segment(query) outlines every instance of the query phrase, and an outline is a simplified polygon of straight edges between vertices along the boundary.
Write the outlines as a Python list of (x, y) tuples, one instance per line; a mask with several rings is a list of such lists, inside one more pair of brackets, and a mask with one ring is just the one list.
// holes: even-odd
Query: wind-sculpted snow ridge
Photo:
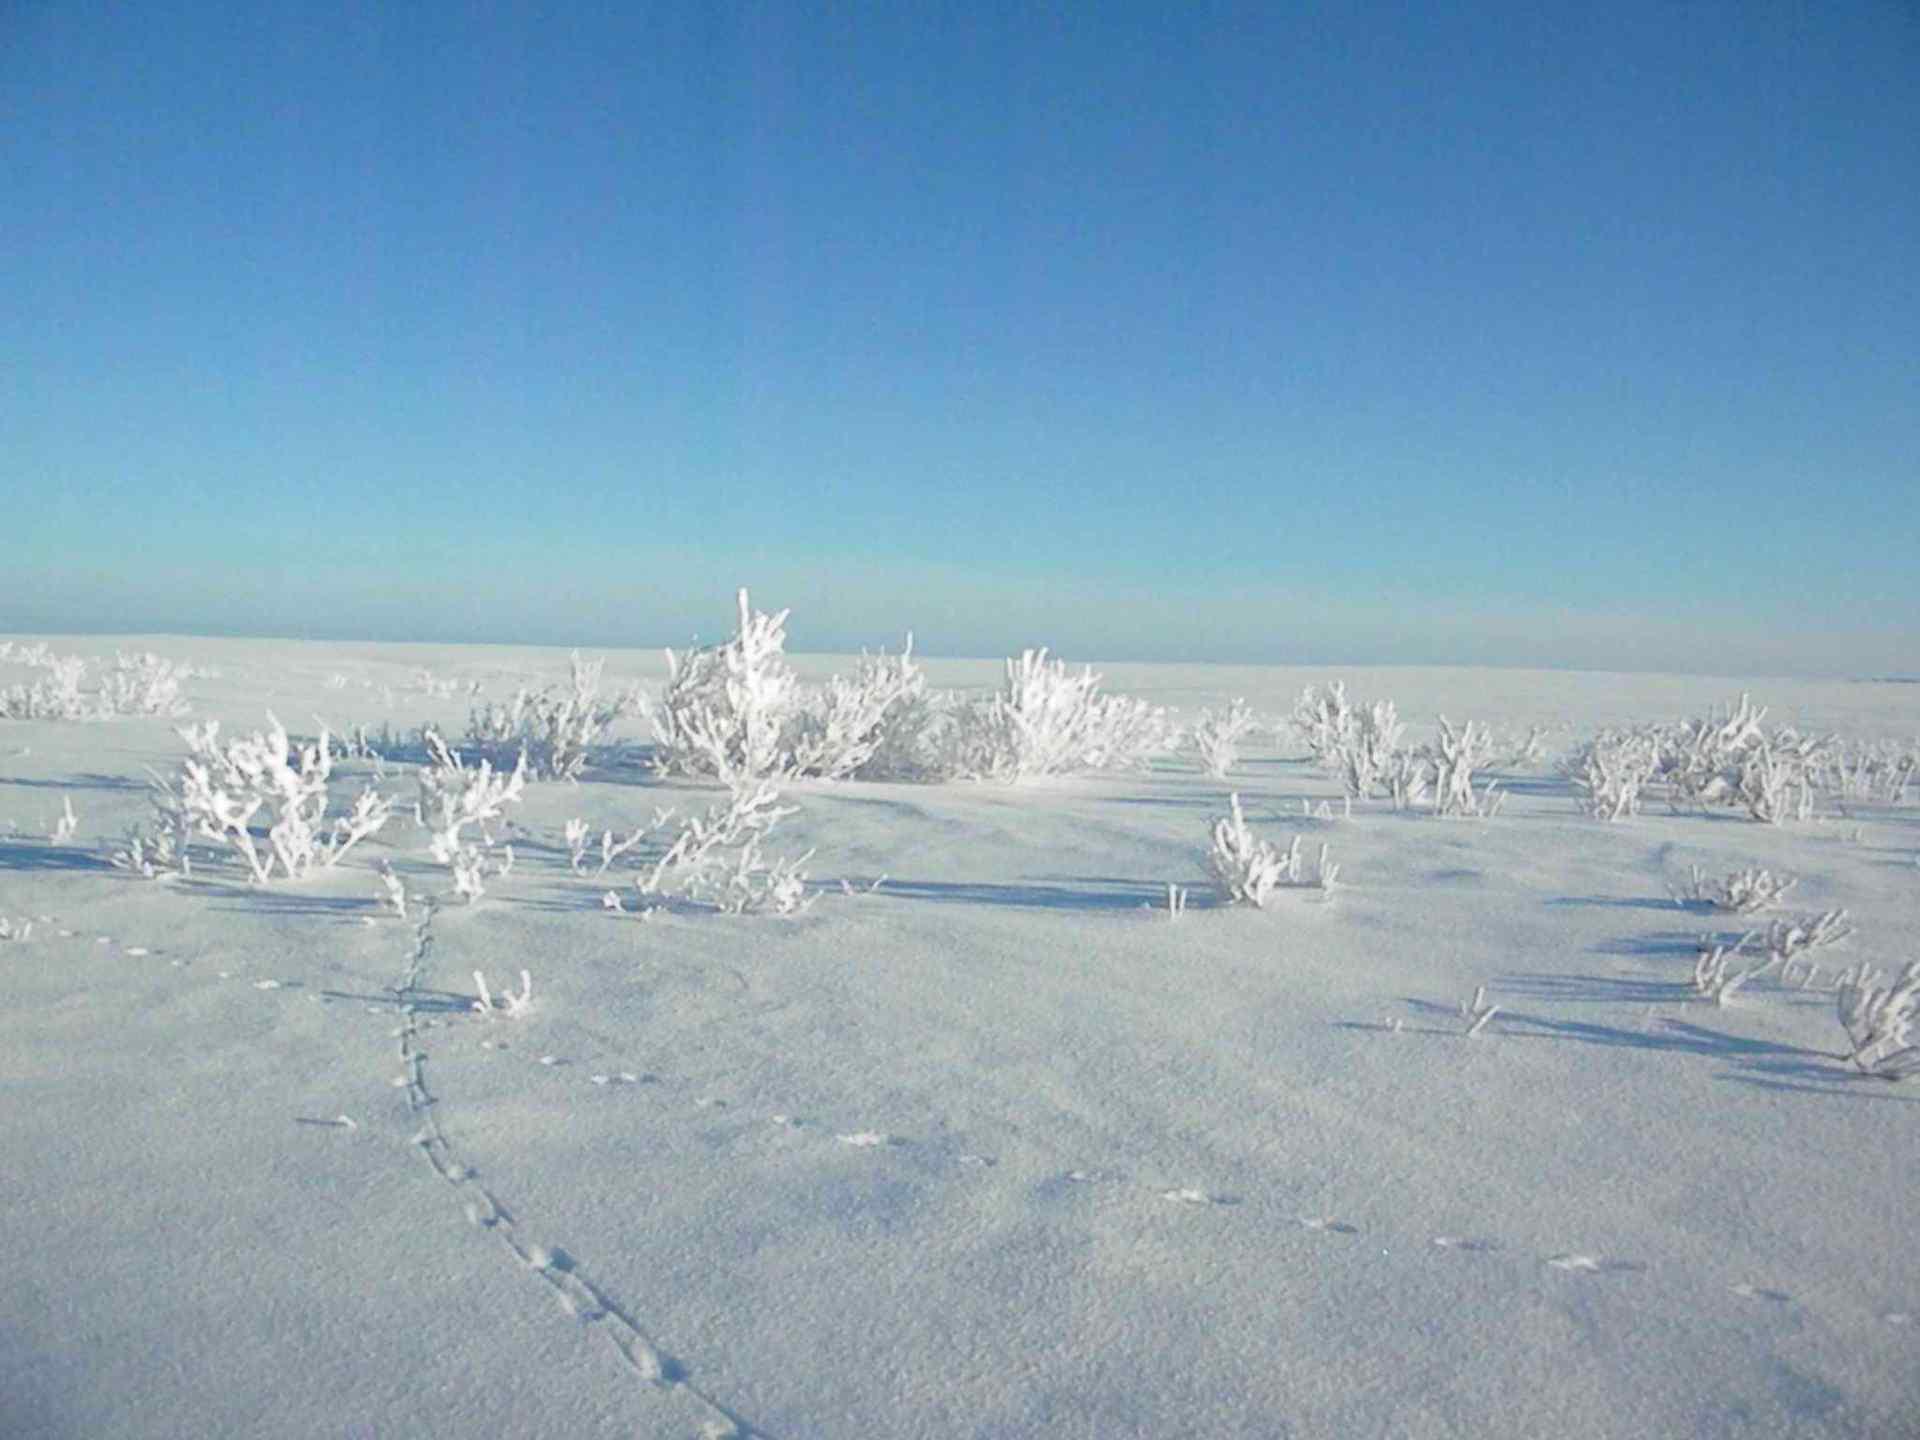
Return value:
[(685, 1368), (564, 1248), (523, 1238), (525, 1225), (459, 1157), (441, 1121), (442, 1101), (430, 1088), (424, 1034), (417, 1023), (418, 999), (435, 942), (433, 901), (420, 901), (403, 968), (390, 993), (401, 1023), (394, 1031), (399, 1069), (393, 1084), (402, 1091), (415, 1129), (411, 1143), (435, 1175), (455, 1191), (468, 1222), (495, 1237), (508, 1255), (550, 1289), (562, 1312), (600, 1335), (618, 1362), (647, 1386), (692, 1402), (703, 1440), (745, 1440), (756, 1432), (719, 1400), (694, 1382)]

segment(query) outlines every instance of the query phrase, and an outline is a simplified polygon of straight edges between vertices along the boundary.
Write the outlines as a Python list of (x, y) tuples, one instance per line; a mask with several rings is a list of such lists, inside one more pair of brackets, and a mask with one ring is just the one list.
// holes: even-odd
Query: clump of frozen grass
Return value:
[(23, 943), (30, 940), (34, 926), (32, 921), (24, 916), (13, 920), (0, 914), (0, 942)]
[(1675, 900), (1681, 904), (1705, 904), (1717, 909), (1746, 914), (1776, 906), (1798, 882), (1798, 878), (1791, 875), (1776, 876), (1769, 870), (1759, 867), (1749, 867), (1730, 872), (1721, 880), (1709, 881), (1695, 864), (1690, 870), (1690, 878), (1686, 886), (1675, 888)]
[(1247, 824), (1237, 793), (1230, 794), (1230, 813), (1212, 822), (1208, 866), (1215, 888), (1226, 903), (1248, 903), (1264, 910), (1282, 887), (1309, 886), (1330, 894), (1340, 868), (1330, 862), (1327, 845), (1320, 846), (1316, 865), (1310, 878), (1302, 867), (1301, 839), (1297, 834), (1284, 852), (1254, 835)]
[[(294, 745), (281, 723), (269, 713), (270, 730), (220, 743), (217, 721), (177, 731), (191, 751), (179, 774), (177, 795), (163, 784), (168, 808), (175, 805), (201, 837), (231, 846), (246, 861), (253, 883), (269, 883), (277, 869), (284, 878), (299, 879), (317, 867), (335, 867), (357, 842), (381, 829), (391, 815), (392, 802), (370, 788), (357, 797), (350, 811), (327, 827), (328, 783), (333, 763), (326, 732), (311, 744)], [(271, 821), (263, 852), (252, 829), (253, 818), (264, 810)], [(143, 869), (147, 859), (129, 844), (127, 868)], [(183, 844), (173, 857), (184, 860)]]
[(1879, 984), (1879, 976), (1863, 967), (1859, 974), (1842, 980), (1837, 997), (1838, 1017), (1852, 1045), (1851, 1060), (1862, 1073), (1891, 1080), (1901, 1080), (1920, 1075), (1920, 1048), (1912, 1044), (1911, 1035), (1916, 1020), (1920, 1020), (1920, 961), (1910, 962), (1897, 981), (1889, 985)]
[(470, 712), (466, 746), (499, 766), (515, 751), (526, 754), (530, 779), (575, 781), (595, 751), (605, 745), (615, 722), (642, 709), (640, 696), (632, 690), (616, 696), (602, 696), (600, 689), (604, 661), (584, 662), (577, 651), (571, 653), (569, 683), (535, 691), (521, 686), (511, 701)]
[(72, 806), (70, 795), (64, 795), (63, 800), (62, 812), (56, 819), (49, 833), (50, 844), (58, 845), (68, 845), (77, 835), (78, 821)]
[(761, 846), (778, 821), (798, 812), (797, 807), (780, 805), (777, 787), (764, 782), (756, 787), (738, 789), (703, 813), (689, 818), (649, 876), (635, 882), (644, 897), (655, 894), (670, 886), (688, 898), (712, 904), (723, 913), (738, 914), (766, 909), (781, 915), (799, 914), (814, 903), (801, 868), (812, 855), (811, 850), (800, 856), (768, 859)]
[(388, 862), (383, 860), (377, 869), (384, 890), (380, 902), (402, 921), (408, 918), (409, 896), (404, 884)]
[(1240, 742), (1256, 723), (1254, 712), (1243, 699), (1235, 698), (1227, 707), (1202, 709), (1189, 737), (1206, 774), (1215, 778), (1225, 778), (1238, 759)]
[[(1776, 919), (1763, 929), (1748, 931), (1730, 946), (1712, 936), (1700, 937), (1692, 983), (1696, 994), (1723, 1006), (1744, 984), (1778, 970), (1786, 982), (1794, 959), (1800, 953), (1837, 944), (1851, 936), (1854, 930), (1847, 911), (1838, 909), (1790, 919)], [(1750, 947), (1765, 955), (1750, 962), (1742, 961)], [(1810, 970), (1806, 983), (1810, 985), (1815, 971)]]
[(483, 971), (473, 971), (478, 995), (471, 1008), (491, 1021), (503, 1014), (510, 1019), (523, 1018), (531, 1009), (531, 983), (529, 970), (521, 969), (521, 989), (517, 994), (504, 988), (497, 996), (490, 990)]
[(1581, 808), (1588, 814), (1610, 822), (1639, 814), (1642, 791), (1660, 771), (1660, 747), (1655, 737), (1643, 731), (1608, 729), (1584, 744), (1563, 762), (1562, 769), (1574, 787)]
[[(482, 759), (476, 767), (468, 767), (435, 730), (428, 729), (424, 736), (430, 763), (417, 771), (419, 794), (414, 813), (419, 824), (431, 832), (429, 850), (436, 862), (447, 865), (453, 873), (456, 891), (472, 902), (483, 895), (486, 875), (502, 876), (510, 871), (513, 859), (511, 846), (504, 847), (504, 858), (496, 858), (492, 823), (503, 818), (503, 805), (521, 801), (526, 781), (526, 759), (523, 753), (511, 774), (497, 774), (489, 760)], [(478, 827), (481, 836), (477, 843), (463, 835), (468, 826)]]

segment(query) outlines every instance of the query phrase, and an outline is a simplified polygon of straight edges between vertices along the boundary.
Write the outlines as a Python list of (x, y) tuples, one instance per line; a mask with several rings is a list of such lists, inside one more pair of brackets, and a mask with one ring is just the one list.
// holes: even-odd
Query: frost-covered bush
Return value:
[[(415, 809), (416, 821), (431, 833), (429, 848), (432, 857), (452, 870), (457, 892), (474, 901), (483, 894), (486, 874), (503, 875), (510, 871), (514, 859), (510, 845), (497, 860), (491, 823), (503, 818), (502, 806), (522, 800), (527, 775), (524, 751), (511, 774), (498, 774), (486, 758), (471, 768), (430, 728), (424, 733), (430, 762), (416, 773), (419, 793)], [(477, 843), (463, 835), (468, 826), (478, 826), (481, 837)]]
[(1076, 675), (1042, 648), (1006, 661), (1004, 686), (995, 694), (954, 707), (935, 762), (947, 777), (1009, 782), (1088, 770), (1136, 769), (1169, 746), (1174, 732), (1165, 711), (1133, 697), (1101, 695), (1101, 677), (1088, 667)]
[(89, 664), (83, 656), (54, 656), (43, 641), (31, 646), (14, 646), (0, 658), (48, 672), (44, 678), (0, 689), (0, 719), (100, 720), (122, 716), (180, 716), (188, 709), (180, 694), (181, 683), (198, 672), (193, 667), (148, 653), (117, 655), (113, 667), (102, 675), (99, 686), (91, 691), (83, 689)]
[(783, 740), (793, 774), (828, 779), (907, 777), (918, 763), (913, 741), (925, 723), (926, 676), (913, 662), (911, 633), (900, 655), (863, 656), (854, 677), (833, 676), (822, 688), (801, 692), (786, 723)]
[(1859, 975), (1842, 980), (1837, 996), (1838, 1017), (1852, 1045), (1851, 1060), (1861, 1072), (1896, 1081), (1920, 1075), (1920, 1048), (1911, 1043), (1913, 1027), (1920, 1018), (1920, 961), (1910, 962), (1896, 982), (1882, 986), (1877, 975), (1863, 967)]
[(729, 915), (765, 909), (784, 916), (809, 909), (815, 898), (807, 892), (804, 866), (813, 851), (794, 857), (767, 858), (760, 847), (779, 821), (797, 812), (797, 807), (779, 805), (779, 790), (767, 782), (751, 788), (740, 787), (702, 814), (689, 818), (649, 876), (635, 882), (644, 897), (669, 887), (692, 899), (707, 902)]
[(1243, 699), (1236, 698), (1224, 709), (1202, 709), (1189, 738), (1206, 774), (1215, 778), (1224, 778), (1239, 759), (1239, 743), (1257, 722), (1254, 713)]
[(1430, 755), (1435, 774), (1433, 807), (1436, 813), (1443, 816), (1490, 816), (1497, 813), (1505, 795), (1496, 795), (1498, 781), (1491, 781), (1477, 794), (1473, 787), (1474, 771), (1485, 766), (1491, 755), (1491, 737), (1485, 727), (1469, 722), (1456, 731), (1443, 715), (1439, 719), (1439, 738)]
[(1296, 703), (1289, 722), (1316, 760), (1339, 777), (1348, 795), (1357, 799), (1376, 794), (1390, 798), (1401, 808), (1418, 803), (1427, 793), (1428, 757), (1403, 746), (1404, 726), (1392, 701), (1350, 702), (1343, 682), (1334, 681), (1325, 690), (1307, 686)]
[(27, 720), (81, 720), (95, 718), (101, 713), (97, 700), (83, 694), (81, 689), (86, 663), (82, 656), (58, 657), (46, 655), (43, 645), (14, 658), (48, 671), (45, 678), (11, 686), (0, 692), (0, 718)]
[(1280, 851), (1269, 842), (1255, 836), (1248, 827), (1237, 793), (1230, 795), (1230, 815), (1216, 818), (1211, 827), (1211, 842), (1207, 858), (1209, 871), (1217, 891), (1225, 903), (1249, 903), (1264, 909), (1280, 888), (1306, 885), (1330, 893), (1340, 868), (1330, 862), (1327, 845), (1322, 844), (1311, 878), (1303, 870), (1300, 837), (1296, 834), (1286, 851)]
[(1607, 729), (1585, 743), (1564, 761), (1561, 768), (1573, 785), (1580, 806), (1588, 814), (1610, 822), (1639, 814), (1642, 791), (1660, 771), (1660, 747), (1655, 737), (1643, 731)]
[(1660, 777), (1666, 782), (1674, 809), (1689, 804), (1705, 810), (1716, 806), (1745, 807), (1755, 819), (1772, 824), (1811, 817), (1816, 776), (1827, 766), (1833, 740), (1802, 735), (1787, 727), (1768, 732), (1761, 723), (1767, 713), (1745, 693), (1729, 711), (1651, 728), (1660, 751)]
[(1700, 903), (1736, 913), (1751, 913), (1774, 906), (1798, 883), (1797, 877), (1790, 875), (1776, 876), (1766, 868), (1750, 867), (1728, 873), (1723, 880), (1709, 882), (1697, 866), (1692, 866), (1689, 884), (1676, 892), (1676, 899), (1682, 902)]
[(1908, 786), (1920, 772), (1920, 741), (1901, 743), (1883, 741), (1866, 743), (1836, 740), (1822, 753), (1813, 778), (1816, 790), (1831, 796), (1843, 808), (1849, 803), (1874, 802), (1890, 805), (1902, 803)]
[(188, 708), (180, 693), (183, 681), (193, 673), (192, 668), (148, 652), (133, 655), (117, 654), (113, 669), (103, 676), (99, 700), (107, 715), (181, 716)]
[(604, 697), (599, 690), (605, 661), (584, 662), (576, 650), (571, 655), (569, 683), (536, 691), (521, 687), (509, 703), (491, 703), (471, 712), (465, 746), (499, 767), (518, 751), (527, 757), (529, 778), (576, 781), (593, 751), (606, 743), (612, 726), (623, 717), (638, 712), (642, 705), (636, 692)]
[[(124, 867), (151, 874), (150, 867), (169, 861), (185, 862), (185, 847), (178, 830), (182, 818), (198, 836), (230, 846), (246, 861), (253, 883), (268, 883), (277, 873), (298, 880), (316, 867), (334, 867), (358, 841), (378, 831), (391, 815), (392, 802), (369, 787), (356, 798), (350, 811), (327, 825), (328, 783), (333, 763), (325, 731), (314, 743), (295, 745), (280, 722), (270, 714), (268, 731), (220, 742), (217, 721), (178, 730), (190, 753), (179, 774), (177, 791), (161, 783), (164, 805), (176, 817), (161, 827), (164, 838), (148, 842), (138, 834), (131, 836)], [(253, 822), (264, 811), (269, 824), (263, 852)]]
[(730, 786), (744, 786), (786, 774), (791, 759), (781, 740), (797, 701), (798, 680), (784, 659), (786, 610), (773, 615), (752, 611), (746, 588), (738, 591), (739, 630), (726, 644), (678, 654), (668, 649), (669, 680), (650, 714), (657, 738), (656, 764), (666, 774), (715, 776)]

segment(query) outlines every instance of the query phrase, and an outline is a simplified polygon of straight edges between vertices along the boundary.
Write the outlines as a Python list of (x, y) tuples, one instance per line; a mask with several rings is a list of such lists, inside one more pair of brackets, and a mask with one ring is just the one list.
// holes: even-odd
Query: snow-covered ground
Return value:
[[(1741, 922), (1674, 903), (1673, 882), (1758, 864), (1801, 876), (1788, 910), (1848, 909), (1858, 933), (1821, 962), (1897, 968), (1920, 953), (1920, 807), (1871, 805), (1773, 829), (1730, 812), (1589, 820), (1549, 763), (1500, 772), (1510, 798), (1492, 820), (1437, 819), (1366, 800), (1347, 819), (1300, 816), (1340, 787), (1269, 730), (1224, 782), (1173, 756), (1144, 772), (1020, 785), (795, 784), (774, 851), (804, 852), (821, 898), (799, 918), (666, 908), (648, 920), (601, 907), (612, 876), (576, 875), (561, 834), (570, 818), (625, 832), (663, 806), (703, 807), (718, 787), (656, 780), (637, 762), (531, 787), (513, 814), (516, 866), (474, 906), (457, 902), (410, 816), (309, 881), (250, 887), (236, 864), (143, 881), (104, 858), (185, 752), (170, 719), (0, 722), (0, 917), (33, 929), (0, 945), (0, 1436), (25, 1437), (941, 1437), (1902, 1436), (1920, 1434), (1920, 1277), (1913, 1266), (1920, 1090), (1854, 1074), (1829, 988), (1758, 979), (1724, 1007), (1690, 997), (1696, 938)], [(1547, 730), (1549, 758), (1601, 726), (1700, 714), (1750, 688), (1777, 722), (1864, 738), (1920, 735), (1920, 686), (1456, 669), (1319, 670), (1113, 665), (1107, 688), (1192, 711), (1237, 695), (1277, 718), (1309, 682), (1395, 700), (1419, 740), (1438, 716)], [(417, 670), (496, 697), (566, 672), (562, 651), (53, 636), (56, 653), (151, 649), (219, 672), (186, 685), (194, 716), (234, 729), (437, 723), (459, 735), (470, 697), (421, 690)], [(1330, 844), (1343, 882), (1331, 902), (1289, 891), (1267, 912), (1210, 900), (1203, 850), (1232, 789), (1262, 836)], [(497, 989), (526, 969), (534, 1003), (520, 1019), (475, 1013), (475, 969)], [(936, 686), (992, 685), (998, 664), (931, 661)], [(662, 682), (660, 655), (615, 652), (607, 680)], [(381, 905), (383, 859), (417, 898), (405, 921)], [(1482, 984), (1500, 1012), (1471, 1039), (1458, 1009)], [(1168, 883), (1193, 888), (1189, 913), (1169, 919)], [(49, 839), (68, 796), (78, 833)], [(815, 679), (845, 662), (798, 657)], [(405, 766), (384, 787), (413, 801)]]

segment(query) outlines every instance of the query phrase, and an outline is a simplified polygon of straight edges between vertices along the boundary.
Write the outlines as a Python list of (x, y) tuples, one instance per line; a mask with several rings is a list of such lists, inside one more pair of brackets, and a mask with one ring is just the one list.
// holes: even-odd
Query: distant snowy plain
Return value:
[[(516, 866), (473, 906), (457, 903), (409, 817), (309, 881), (250, 887), (236, 865), (156, 883), (111, 868), (104, 857), (183, 753), (170, 719), (0, 723), (0, 916), (33, 921), (29, 939), (0, 943), (0, 1436), (27, 1437), (1083, 1437), (1894, 1437), (1920, 1434), (1920, 1283), (1912, 1246), (1920, 1177), (1920, 1089), (1853, 1074), (1830, 990), (1757, 981), (1723, 1008), (1689, 997), (1696, 937), (1739, 925), (1677, 907), (1669, 887), (1687, 873), (1761, 864), (1800, 875), (1796, 909), (1848, 908), (1858, 932), (1838, 961), (1895, 969), (1920, 953), (1920, 807), (1869, 805), (1776, 829), (1725, 813), (1587, 819), (1549, 763), (1501, 774), (1508, 801), (1492, 820), (1441, 819), (1362, 801), (1349, 819), (1301, 817), (1340, 788), (1286, 739), (1260, 734), (1224, 782), (1175, 755), (1142, 772), (1004, 786), (802, 782), (776, 849), (813, 851), (817, 904), (793, 918), (670, 907), (646, 920), (601, 908), (609, 882), (568, 868), (565, 823), (627, 830), (661, 806), (702, 807), (719, 787), (651, 777), (637, 719), (625, 761), (529, 789), (514, 813)], [(1191, 712), (1236, 696), (1279, 718), (1308, 683), (1394, 700), (1420, 739), (1438, 716), (1547, 730), (1550, 758), (1601, 726), (1702, 713), (1750, 688), (1778, 722), (1870, 739), (1920, 735), (1920, 686), (1491, 670), (1111, 666), (1106, 687)], [(465, 727), (469, 699), (418, 689), (418, 670), (498, 696), (566, 673), (562, 651), (48, 636), (60, 653), (148, 649), (219, 672), (186, 687), (194, 718), (249, 732), (265, 723)], [(1232, 789), (1263, 836), (1330, 844), (1343, 882), (1328, 904), (1291, 892), (1265, 912), (1210, 901), (1202, 854)], [(517, 1020), (474, 1013), (474, 970), (498, 984), (526, 969), (535, 1001)], [(427, 929), (381, 908), (378, 861), (441, 903)], [(926, 662), (937, 687), (992, 686), (997, 662)], [(607, 679), (661, 684), (660, 655), (612, 652)], [(1472, 1039), (1457, 1009), (1482, 984), (1501, 1012)], [(823, 678), (844, 660), (797, 656), (803, 677)], [(1171, 921), (1167, 885), (1192, 887), (1191, 910)], [(47, 838), (70, 796), (78, 833)], [(412, 799), (405, 766), (384, 787)]]

